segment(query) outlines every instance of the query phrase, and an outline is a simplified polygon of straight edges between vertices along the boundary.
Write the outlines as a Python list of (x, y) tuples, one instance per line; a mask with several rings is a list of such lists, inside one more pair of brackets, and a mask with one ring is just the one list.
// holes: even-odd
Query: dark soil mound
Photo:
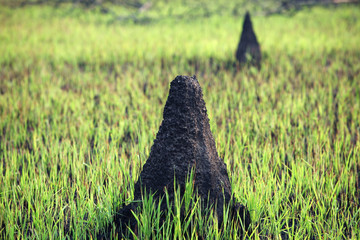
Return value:
[[(211, 132), (206, 108), (201, 89), (196, 77), (178, 76), (172, 81), (168, 98), (163, 113), (163, 120), (153, 144), (149, 158), (145, 164), (137, 182), (135, 185), (134, 200), (142, 200), (141, 195), (145, 188), (147, 193), (151, 192), (155, 194), (155, 198), (163, 196), (165, 186), (169, 194), (171, 202), (173, 198), (174, 186), (174, 176), (182, 194), (185, 189), (185, 183), (192, 168), (195, 169), (194, 185), (198, 193), (206, 204), (217, 204), (217, 215), (220, 223), (222, 223), (223, 217), (223, 205), (229, 203), (233, 197), (225, 163), (218, 155), (216, 149), (215, 142)], [(130, 222), (130, 228), (136, 228), (135, 223), (130, 211), (136, 208), (133, 204), (127, 206), (120, 211), (122, 218), (118, 220), (118, 224), (122, 224)], [(236, 211), (247, 219), (244, 223), (246, 227), (249, 225), (250, 219), (249, 214), (245, 207), (239, 204), (232, 204), (232, 215), (236, 216)], [(166, 210), (166, 203), (161, 207)]]
[(252, 24), (249, 12), (247, 12), (244, 19), (243, 28), (238, 46), (236, 53), (236, 57), (239, 62), (242, 63), (250, 63), (255, 65), (260, 66), (261, 58), (261, 53), (260, 46), (257, 40)]

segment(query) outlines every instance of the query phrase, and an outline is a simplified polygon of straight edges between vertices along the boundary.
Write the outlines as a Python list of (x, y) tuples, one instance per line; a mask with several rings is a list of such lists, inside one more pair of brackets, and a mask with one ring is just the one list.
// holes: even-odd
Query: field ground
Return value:
[[(247, 67), (237, 70), (234, 55), (242, 24), (242, 16), (234, 14), (213, 14), (209, 17), (175, 18), (159, 17), (147, 18), (143, 21), (118, 21), (109, 15), (95, 9), (90, 10), (74, 9), (68, 6), (57, 9), (41, 6), (18, 8), (0, 7), (0, 239), (37, 238), (63, 238), (67, 235), (77, 238), (96, 237), (112, 219), (116, 207), (131, 200), (134, 184), (147, 157), (161, 121), (170, 81), (178, 75), (197, 75), (202, 88), (218, 152), (227, 165), (233, 191), (240, 202), (249, 208), (252, 220), (252, 239), (360, 239), (360, 10), (358, 4), (350, 6), (306, 9), (291, 15), (253, 16), (253, 22), (263, 53), (262, 69)], [(147, 208), (139, 213), (139, 238), (165, 238), (170, 235), (174, 237), (220, 239), (236, 238), (236, 232), (230, 226), (224, 230), (213, 228), (211, 215), (208, 220), (197, 214), (192, 215), (190, 230), (186, 230), (175, 214), (159, 231), (152, 231), (157, 223), (151, 198)]]

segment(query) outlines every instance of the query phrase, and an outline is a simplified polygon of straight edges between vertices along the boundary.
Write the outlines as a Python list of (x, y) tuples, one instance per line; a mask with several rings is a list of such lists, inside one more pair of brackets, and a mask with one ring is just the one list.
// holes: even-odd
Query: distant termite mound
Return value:
[(240, 39), (236, 53), (236, 58), (241, 64), (248, 63), (255, 65), (259, 67), (260, 67), (261, 57), (261, 53), (260, 46), (257, 40), (252, 24), (250, 14), (251, 13), (247, 12), (243, 23), (243, 27)]
[[(185, 190), (185, 184), (192, 168), (194, 172), (194, 187), (201, 198), (207, 206), (211, 205), (216, 206), (216, 213), (220, 224), (223, 222), (223, 206), (231, 203), (230, 216), (241, 216), (245, 228), (249, 227), (250, 219), (248, 210), (243, 206), (233, 201), (231, 186), (227, 172), (226, 164), (218, 155), (213, 137), (211, 131), (205, 103), (203, 99), (202, 90), (196, 77), (181, 76), (177, 76), (171, 83), (169, 94), (163, 113), (163, 120), (153, 144), (149, 157), (145, 164), (137, 182), (135, 185), (134, 200), (140, 203), (145, 189), (147, 193), (152, 192), (156, 200), (165, 195), (165, 187), (171, 202), (174, 198), (174, 177), (182, 195)], [(121, 210), (119, 215), (118, 224), (122, 225), (129, 223), (126, 227), (136, 228), (136, 224), (130, 211), (135, 209), (134, 204), (130, 204)], [(162, 211), (166, 211), (166, 202), (161, 205)]]

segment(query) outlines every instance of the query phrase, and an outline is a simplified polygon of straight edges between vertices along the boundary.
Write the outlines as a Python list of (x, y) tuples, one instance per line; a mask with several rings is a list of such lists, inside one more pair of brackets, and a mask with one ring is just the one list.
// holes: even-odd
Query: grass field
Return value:
[[(46, 239), (95, 237), (104, 230), (104, 226), (111, 223), (116, 207), (132, 200), (134, 184), (149, 154), (151, 146), (161, 122), (170, 82), (178, 75), (196, 75), (202, 87), (212, 130), (219, 154), (226, 162), (233, 190), (238, 200), (249, 208), (252, 220), (251, 239), (360, 239), (360, 9), (358, 5), (324, 8), (318, 7), (304, 10), (291, 15), (253, 16), (253, 22), (263, 53), (262, 69), (247, 67), (237, 70), (234, 55), (242, 25), (242, 15), (224, 13), (201, 17), (163, 17), (173, 8), (161, 6), (165, 13), (150, 12), (140, 22), (115, 20), (111, 15), (96, 10), (84, 10), (66, 5), (59, 9), (43, 6), (20, 8), (0, 7), (0, 238), (7, 239), (37, 238)], [(157, 238), (192, 238), (223, 239), (236, 238), (236, 231), (229, 225), (223, 230), (211, 227), (215, 217), (202, 217), (195, 206), (188, 232), (175, 213), (159, 230), (155, 231), (158, 213), (150, 197), (144, 210), (136, 214), (139, 221), (138, 237), (142, 239)]]

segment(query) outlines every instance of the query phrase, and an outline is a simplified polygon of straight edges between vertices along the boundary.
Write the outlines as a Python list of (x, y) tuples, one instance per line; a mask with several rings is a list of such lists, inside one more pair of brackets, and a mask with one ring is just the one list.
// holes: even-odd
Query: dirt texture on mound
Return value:
[[(149, 157), (145, 164), (137, 182), (135, 185), (134, 200), (138, 201), (142, 199), (142, 194), (145, 188), (147, 193), (152, 192), (157, 199), (165, 194), (164, 190), (166, 187), (171, 202), (174, 198), (174, 175), (180, 188), (181, 195), (184, 193), (186, 181), (192, 168), (194, 169), (194, 186), (202, 200), (208, 205), (215, 204), (220, 225), (223, 220), (223, 208), (224, 204), (233, 203), (231, 207), (231, 216), (235, 216), (238, 212), (243, 218), (246, 229), (250, 222), (250, 218), (249, 213), (245, 207), (232, 201), (232, 192), (226, 166), (223, 160), (219, 158), (211, 131), (205, 103), (203, 99), (202, 91), (198, 81), (195, 76), (191, 77), (185, 76), (177, 76), (171, 83), (169, 95), (163, 113), (163, 120), (153, 144)], [(136, 204), (131, 204), (120, 210), (120, 219), (117, 220), (118, 224), (129, 224), (131, 228), (135, 228), (136, 224), (132, 216), (131, 211), (136, 209)], [(164, 200), (161, 209), (166, 211), (166, 204)]]

